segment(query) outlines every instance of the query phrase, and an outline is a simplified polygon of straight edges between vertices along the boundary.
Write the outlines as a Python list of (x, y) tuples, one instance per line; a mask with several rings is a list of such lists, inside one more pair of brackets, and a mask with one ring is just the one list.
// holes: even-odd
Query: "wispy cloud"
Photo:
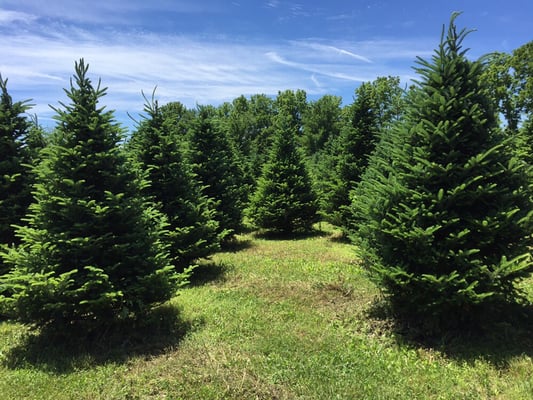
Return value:
[(322, 85), (318, 79), (317, 78), (315, 74), (312, 74), (310, 78), (313, 83), (319, 88), (323, 87), (322, 86)]
[(78, 1), (74, 3), (69, 0), (2, 0), (0, 6), (5, 10), (17, 10), (24, 9), (25, 13), (43, 18), (58, 20), (68, 24), (74, 23), (107, 25), (111, 24), (126, 25), (142, 20), (143, 16), (156, 12), (161, 12), (174, 15), (185, 14), (194, 14), (220, 12), (224, 9), (223, 5), (214, 1), (184, 0), (177, 1), (169, 0), (148, 1), (144, 0), (130, 0), (126, 1), (104, 0)]
[[(334, 94), (344, 96), (348, 101), (359, 82), (371, 80), (383, 75), (398, 75), (407, 80), (411, 71), (410, 66), (415, 55), (425, 55), (419, 40), (411, 42), (378, 41), (370, 42), (346, 42), (319, 40), (283, 41), (243, 41), (228, 39), (216, 39), (189, 35), (153, 34), (142, 31), (88, 30), (81, 27), (56, 21), (44, 23), (32, 18), (31, 6), (29, 14), (0, 11), (0, 22), (6, 25), (0, 32), (0, 71), (3, 77), (9, 77), (9, 92), (17, 99), (32, 98), (36, 106), (33, 110), (43, 119), (49, 118), (52, 113), (47, 104), (55, 105), (66, 98), (62, 88), (68, 87), (75, 60), (83, 57), (90, 65), (90, 75), (110, 89), (103, 103), (123, 114), (127, 111), (134, 114), (141, 111), (143, 106), (141, 90), (148, 94), (157, 85), (157, 95), (161, 102), (180, 101), (191, 107), (198, 103), (218, 104), (239, 96), (260, 93), (274, 95), (280, 90), (302, 88), (311, 95)], [(23, 30), (9, 29), (9, 25), (29, 21), (31, 26)], [(41, 1), (35, 1), (33, 6), (40, 7)]]
[(269, 8), (276, 8), (278, 7), (280, 2), (277, 0), (270, 0), (265, 3), (265, 6)]
[(308, 42), (300, 41), (298, 42), (294, 42), (301, 46), (305, 46), (319, 51), (331, 52), (351, 57), (357, 60), (369, 63), (373, 62), (366, 57), (344, 49), (338, 48), (334, 46), (330, 45), (326, 45), (314, 42)]
[(319, 74), (321, 76), (355, 82), (362, 82), (373, 79), (368, 76), (356, 74), (356, 69), (344, 66), (319, 63), (308, 63), (296, 62), (288, 60), (276, 52), (268, 52), (266, 54), (269, 59), (276, 63), (299, 70), (313, 73), (315, 76)]
[(10, 24), (14, 22), (24, 22), (28, 23), (38, 18), (34, 15), (23, 12), (16, 11), (12, 11), (0, 9), (0, 26)]

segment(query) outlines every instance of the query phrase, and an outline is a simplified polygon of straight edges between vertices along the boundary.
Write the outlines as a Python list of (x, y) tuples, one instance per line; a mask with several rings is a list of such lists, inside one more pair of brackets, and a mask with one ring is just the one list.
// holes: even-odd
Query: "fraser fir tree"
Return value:
[(368, 158), (377, 141), (378, 119), (376, 111), (377, 107), (376, 102), (372, 95), (372, 87), (370, 82), (362, 84), (356, 91), (355, 102), (344, 111), (348, 114), (348, 123), (341, 127), (341, 134), (328, 143), (322, 163), (319, 167), (319, 183), (321, 198), (321, 208), (327, 219), (334, 224), (340, 226), (345, 226), (345, 209), (350, 203), (349, 193), (355, 187), (368, 163)]
[(215, 118), (215, 110), (211, 107), (199, 106), (196, 118), (192, 123), (189, 135), (189, 159), (193, 172), (198, 178), (203, 188), (203, 194), (214, 202), (215, 212), (214, 216), (219, 225), (218, 232), (223, 237), (228, 237), (242, 229), (242, 212), (245, 202), (245, 192), (243, 171), (235, 155), (232, 147), (223, 130), (218, 128)]
[(17, 248), (12, 248), (2, 254), (5, 262), (12, 266), (11, 272), (1, 277), (1, 285), (9, 295), (1, 298), (2, 309), (15, 319), (38, 326), (50, 326), (55, 329), (66, 329), (75, 326), (90, 330), (121, 318), (140, 316), (154, 304), (168, 300), (174, 292), (178, 278), (168, 260), (168, 254), (161, 241), (161, 232), (164, 227), (163, 218), (139, 196), (141, 182), (128, 166), (123, 151), (118, 145), (121, 138), (121, 129), (113, 120), (113, 114), (97, 105), (106, 90), (93, 86), (87, 75), (88, 65), (81, 59), (75, 66), (75, 74), (70, 90), (65, 91), (72, 103), (57, 110), (57, 140), (43, 151), (43, 160), (36, 170), (37, 181), (34, 187), (35, 201), (30, 207), (25, 227), (19, 227), (17, 232), (22, 244)]
[(218, 224), (213, 218), (214, 212), (211, 202), (201, 194), (200, 187), (184, 158), (180, 142), (181, 138), (172, 133), (175, 121), (169, 124), (157, 102), (153, 98), (145, 103), (146, 116), (132, 136), (130, 143), (132, 154), (143, 170), (147, 171), (149, 184), (143, 188), (143, 193), (158, 204), (162, 212), (167, 216), (169, 224), (166, 236), (170, 245), (169, 249), (176, 267), (182, 269), (188, 266), (196, 259), (207, 256), (219, 249)]
[(321, 210), (329, 221), (339, 226), (346, 227), (349, 213), (347, 209), (351, 202), (349, 193), (355, 188), (368, 164), (368, 160), (376, 145), (379, 132), (388, 128), (393, 121), (397, 119), (401, 113), (401, 106), (403, 99), (403, 92), (399, 86), (399, 77), (378, 77), (374, 82), (366, 82), (356, 89), (354, 102), (343, 110), (343, 123), (338, 136), (332, 138), (328, 143), (317, 166), (317, 178), (320, 194)]
[(30, 108), (26, 101), (13, 102), (7, 90), (7, 81), (0, 76), (0, 207), (0, 244), (10, 244), (19, 242), (14, 233), (13, 224), (19, 224), (31, 200), (30, 185), (28, 174), (29, 170), (24, 164), (31, 161), (26, 155), (27, 139), (32, 126), (23, 114)]
[(417, 71), (421, 78), (413, 90), (405, 119), (392, 133), (384, 136), (356, 193), (354, 205), (358, 219), (358, 234), (367, 242), (366, 253), (372, 273), (384, 291), (396, 315), (432, 333), (437, 333), (440, 329), (479, 326), (484, 315), (497, 312), (498, 307), (520, 299), (517, 283), (532, 272), (532, 223), (531, 182), (528, 178), (525, 164), (514, 157), (510, 141), (499, 129), (493, 108), (479, 79), (483, 66), (466, 58), (461, 44), (467, 34), (464, 30), (457, 32), (454, 13), (449, 27), (431, 61), (419, 59)]
[(287, 233), (310, 230), (313, 223), (318, 221), (316, 196), (313, 191), (311, 180), (302, 157), (296, 144), (296, 129), (291, 115), (281, 113), (276, 118), (275, 126), (276, 134), (270, 156), (269, 162), (265, 165), (256, 190), (251, 200), (247, 213), (252, 223), (259, 228)]

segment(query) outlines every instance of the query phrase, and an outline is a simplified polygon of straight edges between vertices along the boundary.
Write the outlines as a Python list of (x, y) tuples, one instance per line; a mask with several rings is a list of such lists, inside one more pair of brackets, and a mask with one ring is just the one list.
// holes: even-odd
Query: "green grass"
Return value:
[(414, 343), (397, 333), (389, 320), (373, 317), (370, 311), (379, 293), (354, 259), (352, 246), (333, 239), (336, 233), (331, 230), (314, 236), (285, 240), (247, 235), (241, 236), (233, 251), (224, 252), (201, 264), (191, 286), (181, 291), (179, 296), (156, 313), (151, 327), (110, 338), (104, 336), (91, 342), (93, 348), (74, 343), (53, 344), (46, 337), (33, 335), (20, 325), (6, 322), (0, 324), (0, 399), (386, 399), (533, 399), (533, 344), (529, 327), (504, 326), (488, 338), (471, 340), (444, 338), (432, 347)]

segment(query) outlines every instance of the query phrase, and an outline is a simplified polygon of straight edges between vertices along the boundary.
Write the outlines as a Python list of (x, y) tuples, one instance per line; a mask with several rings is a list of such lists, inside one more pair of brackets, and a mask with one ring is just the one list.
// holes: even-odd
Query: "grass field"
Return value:
[(503, 325), (488, 338), (445, 338), (431, 347), (409, 341), (394, 330), (391, 322), (370, 312), (379, 293), (354, 259), (354, 248), (336, 239), (336, 233), (325, 225), (323, 232), (309, 237), (284, 240), (246, 235), (240, 236), (233, 251), (224, 252), (201, 264), (191, 285), (185, 289), (169, 304), (161, 307), (153, 316), (148, 328), (140, 328), (125, 336), (104, 332), (88, 346), (76, 342), (59, 344), (42, 335), (38, 337), (19, 324), (5, 322), (0, 324), (0, 399), (369, 399), (533, 399), (533, 340), (531, 327)]

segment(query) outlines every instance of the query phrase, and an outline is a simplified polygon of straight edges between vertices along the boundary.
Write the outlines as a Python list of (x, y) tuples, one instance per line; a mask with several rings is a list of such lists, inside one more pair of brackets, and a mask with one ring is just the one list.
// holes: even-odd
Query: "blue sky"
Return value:
[(439, 41), (442, 25), (448, 22), (452, 11), (463, 11), (456, 24), (474, 30), (465, 43), (473, 58), (492, 51), (509, 52), (533, 39), (533, 2), (529, 0), (480, 0), (348, 1), (260, 0), (254, 1), (172, 0), (0, 0), (0, 74), (8, 80), (8, 89), (14, 100), (33, 99), (33, 111), (44, 125), (48, 125), (53, 114), (49, 107), (67, 99), (62, 89), (68, 87), (75, 60), (83, 56), (90, 65), (90, 76), (108, 88), (108, 94), (101, 102), (117, 112), (117, 118), (128, 126), (127, 111), (135, 115), (143, 110), (142, 90), (149, 95), (156, 85), (159, 102), (180, 101), (191, 108), (196, 104), (219, 104), (241, 95), (260, 93), (274, 95), (281, 89), (305, 89), (311, 100), (327, 93), (342, 96), (345, 103), (351, 103), (354, 90), (361, 82), (389, 75), (400, 76), (405, 84), (415, 77), (412, 67), (416, 56), (429, 58)]

